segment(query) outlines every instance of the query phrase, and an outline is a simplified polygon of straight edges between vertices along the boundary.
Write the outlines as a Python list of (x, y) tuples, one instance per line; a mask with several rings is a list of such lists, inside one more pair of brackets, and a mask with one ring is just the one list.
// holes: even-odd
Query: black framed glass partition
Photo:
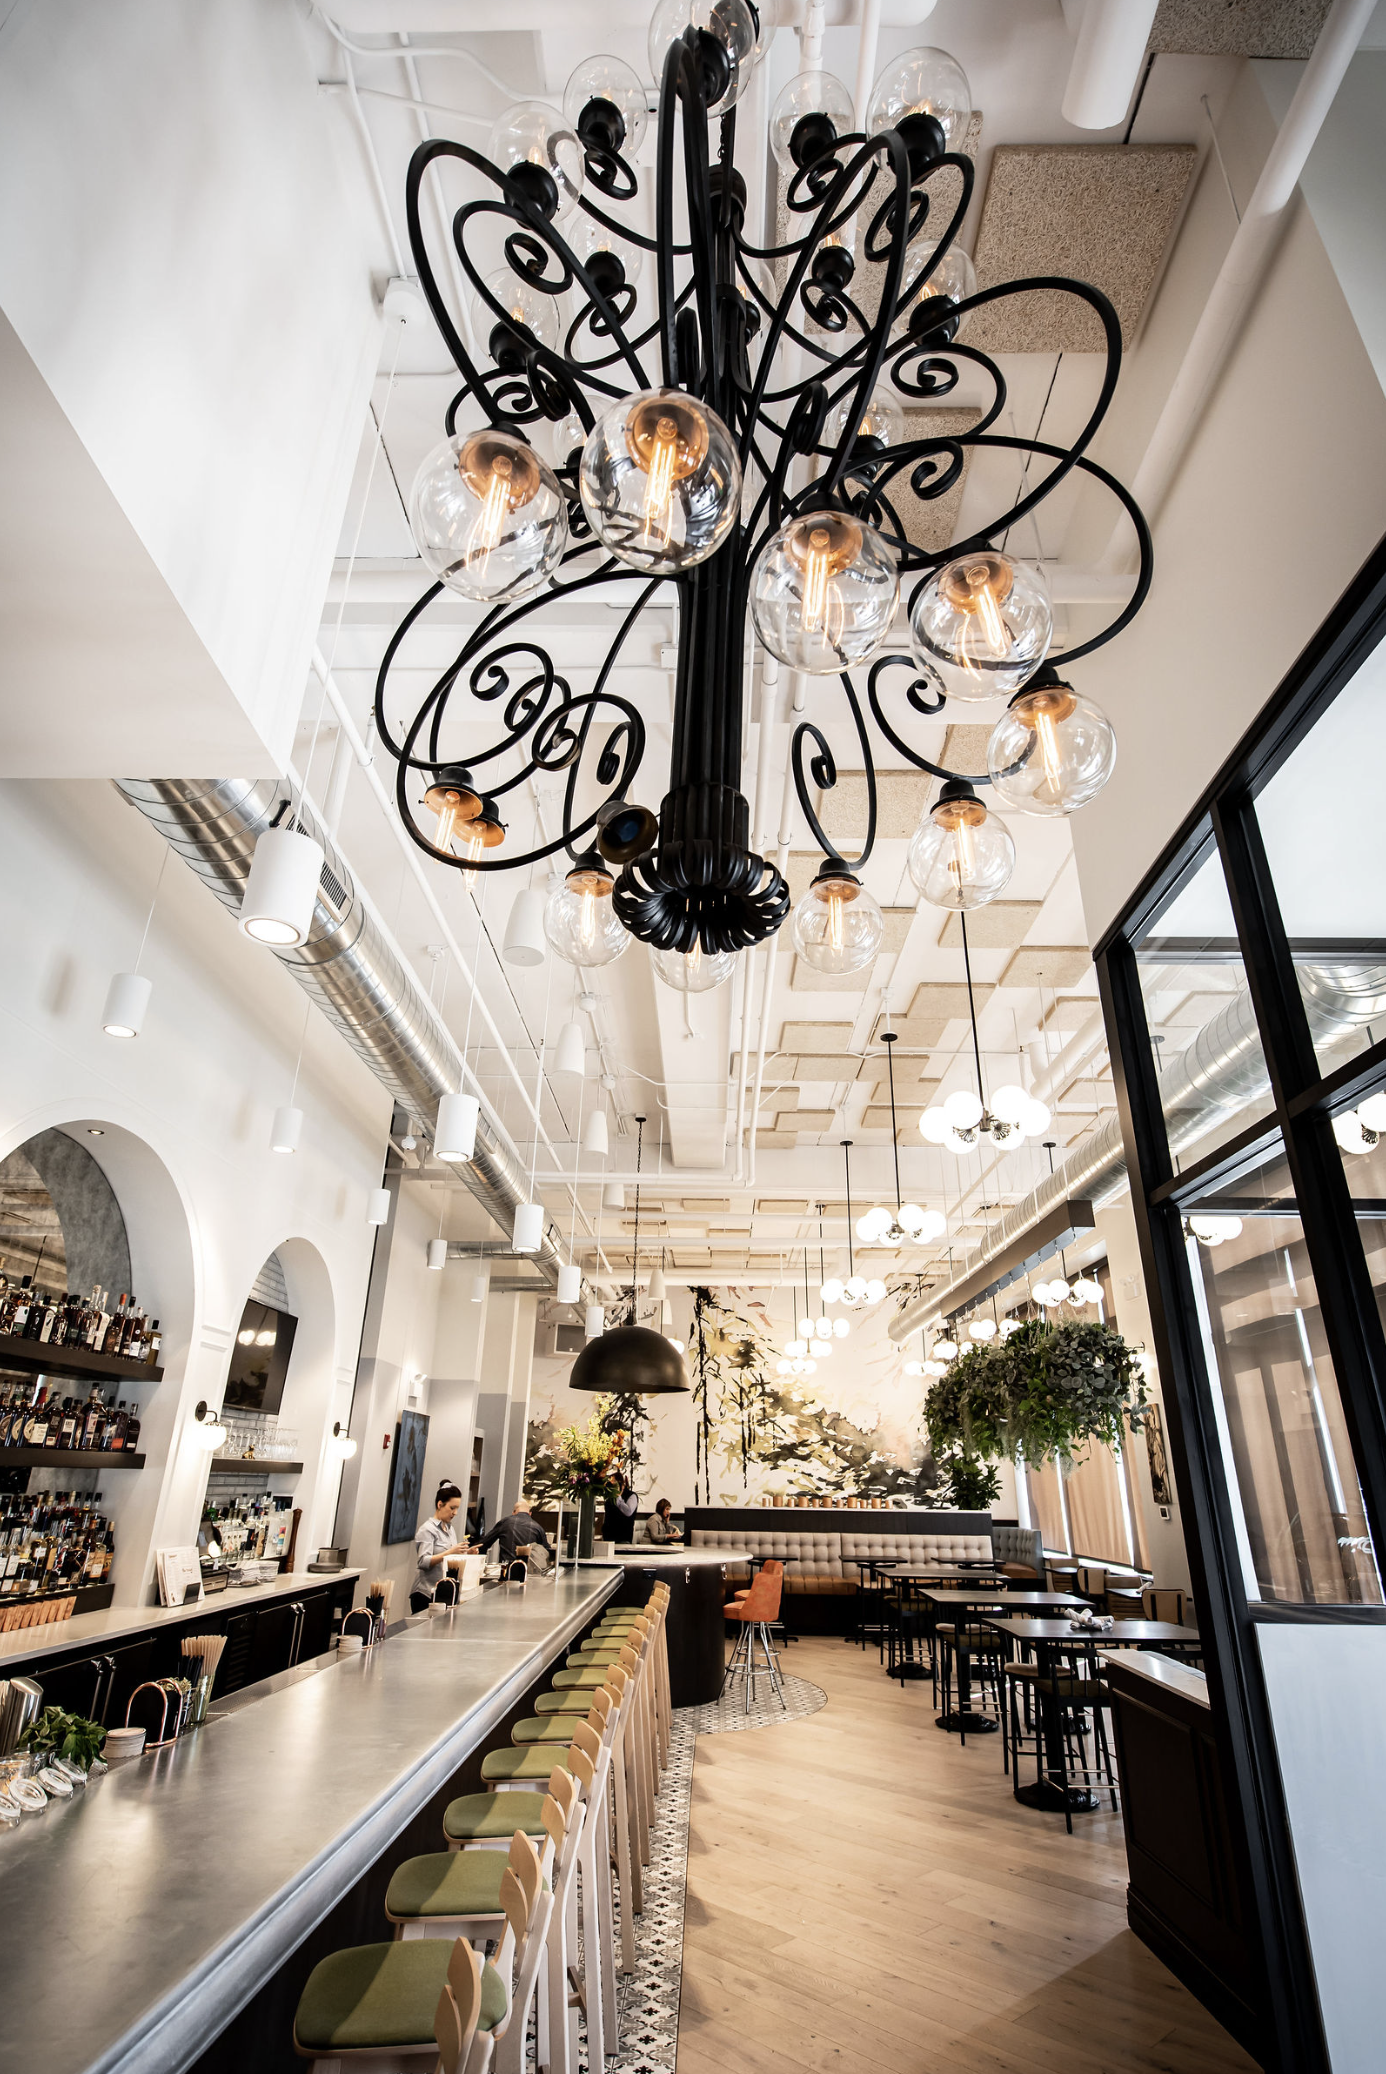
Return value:
[(1371, 801), (1371, 783), (1386, 757), (1386, 544), (1362, 571), (1096, 953), (1173, 1456), (1200, 1619), (1261, 2011), (1256, 2048), (1268, 2068), (1328, 2069), (1336, 2015), (1321, 1993), (1323, 1928), (1308, 1831), (1334, 1826), (1331, 1794), (1350, 1792), (1351, 1765), (1291, 1743), (1286, 1678), (1316, 1678), (1354, 1626), (1385, 1692), (1386, 1616), (1386, 1000), (1386, 817)]

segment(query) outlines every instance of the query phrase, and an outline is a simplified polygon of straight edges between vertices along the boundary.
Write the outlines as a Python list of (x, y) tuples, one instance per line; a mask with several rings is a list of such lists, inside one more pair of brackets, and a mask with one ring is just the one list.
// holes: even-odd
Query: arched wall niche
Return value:
[(128, 1237), (121, 1207), (104, 1170), (88, 1148), (67, 1130), (51, 1127), (35, 1134), (0, 1160), (0, 1260), (11, 1282), (27, 1277), (48, 1294), (60, 1294), (69, 1289), (84, 1293), (99, 1285), (115, 1298), (132, 1287)]
[[(300, 1236), (289, 1236), (271, 1250), (281, 1269), (290, 1312), (298, 1321), (279, 1415), (280, 1426), (297, 1434), (305, 1467), (294, 1493), (294, 1503), (301, 1508), (297, 1561), (301, 1568), (329, 1537), (342, 1461), (326, 1444), (335, 1418), (346, 1418), (346, 1403), (335, 1405), (338, 1306), (327, 1261), (314, 1243)], [(245, 1289), (248, 1297), (259, 1271)]]

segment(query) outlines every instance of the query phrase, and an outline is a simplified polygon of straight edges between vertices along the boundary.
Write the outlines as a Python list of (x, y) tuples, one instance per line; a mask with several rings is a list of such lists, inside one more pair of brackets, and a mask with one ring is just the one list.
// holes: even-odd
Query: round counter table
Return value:
[(641, 1546), (623, 1548), (611, 1557), (591, 1558), (595, 1566), (621, 1569), (624, 1578), (608, 1603), (612, 1606), (645, 1604), (653, 1584), (660, 1581), (670, 1587), (667, 1634), (672, 1705), (677, 1707), (699, 1705), (717, 1700), (721, 1690), (725, 1660), (725, 1624), (723, 1610), (729, 1591), (724, 1578), (726, 1552)]

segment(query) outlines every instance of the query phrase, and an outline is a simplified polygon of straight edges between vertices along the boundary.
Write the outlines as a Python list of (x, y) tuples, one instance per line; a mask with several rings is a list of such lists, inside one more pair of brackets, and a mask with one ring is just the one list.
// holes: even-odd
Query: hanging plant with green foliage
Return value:
[(927, 1395), (924, 1416), (936, 1456), (946, 1451), (986, 1460), (1007, 1456), (1036, 1466), (1053, 1457), (1070, 1460), (1094, 1442), (1119, 1447), (1127, 1421), (1138, 1427), (1148, 1398), (1137, 1352), (1109, 1325), (1077, 1321), (1053, 1325), (1033, 1320), (1005, 1338), (965, 1347)]

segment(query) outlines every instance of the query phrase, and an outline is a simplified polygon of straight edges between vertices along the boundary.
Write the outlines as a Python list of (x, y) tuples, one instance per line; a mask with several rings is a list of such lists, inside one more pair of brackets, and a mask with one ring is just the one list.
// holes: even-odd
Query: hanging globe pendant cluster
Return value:
[[(810, 969), (835, 976), (864, 969), (880, 950), (884, 917), (861, 876), (875, 846), (876, 782), (869, 721), (907, 763), (940, 781), (910, 848), (909, 872), (925, 900), (964, 912), (997, 897), (1014, 868), (1015, 844), (997, 810), (1062, 817), (1085, 805), (1112, 774), (1116, 741), (1106, 716), (1069, 681), (1070, 666), (1127, 626), (1150, 586), (1150, 533), (1127, 491), (1087, 455), (1114, 392), (1122, 352), (1116, 314), (1096, 289), (1047, 276), (982, 288), (957, 238), (973, 189), (967, 78), (948, 53), (921, 48), (893, 61), (876, 83), (861, 132), (845, 85), (824, 70), (802, 73), (779, 94), (769, 127), (789, 232), (764, 248), (746, 234), (746, 186), (737, 170), (737, 104), (771, 40), (772, 17), (740, 0), (659, 0), (648, 42), (657, 83), (653, 237), (621, 213), (641, 192), (633, 161), (648, 122), (646, 88), (624, 59), (600, 54), (576, 68), (558, 108), (526, 101), (496, 121), (485, 154), (446, 138), (418, 146), (405, 199), (417, 275), (462, 383), (409, 498), (410, 527), (433, 582), (391, 638), (376, 682), (376, 731), (395, 763), (398, 812), (420, 847), (468, 876), (561, 861), (544, 911), (547, 942), (577, 967), (608, 963), (640, 939), (665, 983), (692, 993), (723, 983), (741, 951), (775, 933), (790, 915), (786, 881), (753, 847), (742, 777), (747, 633), (791, 672), (837, 681), (865, 765), (869, 824), (860, 855), (845, 859), (818, 819), (838, 772), (821, 727), (802, 719), (789, 743), (796, 793), (824, 864), (793, 913), (793, 945)], [(954, 345), (974, 309), (1031, 291), (1078, 296), (1103, 325), (1107, 371), (1087, 423), (1067, 447), (998, 433), (1006, 385), (985, 353)], [(1132, 517), (1141, 557), (1131, 599), (1102, 631), (1057, 658), (1044, 575), (1007, 551), (1011, 530), (1075, 473), (1102, 484)], [(647, 748), (641, 711), (612, 687), (644, 612), (678, 610), (672, 746), (657, 808), (631, 799)], [(933, 554), (908, 539), (898, 501), (946, 495), (974, 449), (1025, 455), (1022, 494), (969, 539)], [(575, 689), (542, 641), (542, 613), (618, 585), (624, 609), (589, 689)], [(394, 666), (445, 592), (481, 608), (454, 658), (408, 712)], [(949, 704), (1001, 703), (983, 772), (950, 772), (921, 753), (909, 736)], [(430, 165), (456, 161), (473, 191), (450, 218), (450, 259), (470, 306), (460, 329), (423, 230), (420, 190)], [(545, 774), (564, 778), (561, 832), (520, 855), (507, 846), (506, 796)], [(970, 430), (911, 437), (902, 405), (941, 401), (967, 372), (991, 379), (993, 394)], [(947, 170), (955, 198), (947, 215), (937, 177)]]

